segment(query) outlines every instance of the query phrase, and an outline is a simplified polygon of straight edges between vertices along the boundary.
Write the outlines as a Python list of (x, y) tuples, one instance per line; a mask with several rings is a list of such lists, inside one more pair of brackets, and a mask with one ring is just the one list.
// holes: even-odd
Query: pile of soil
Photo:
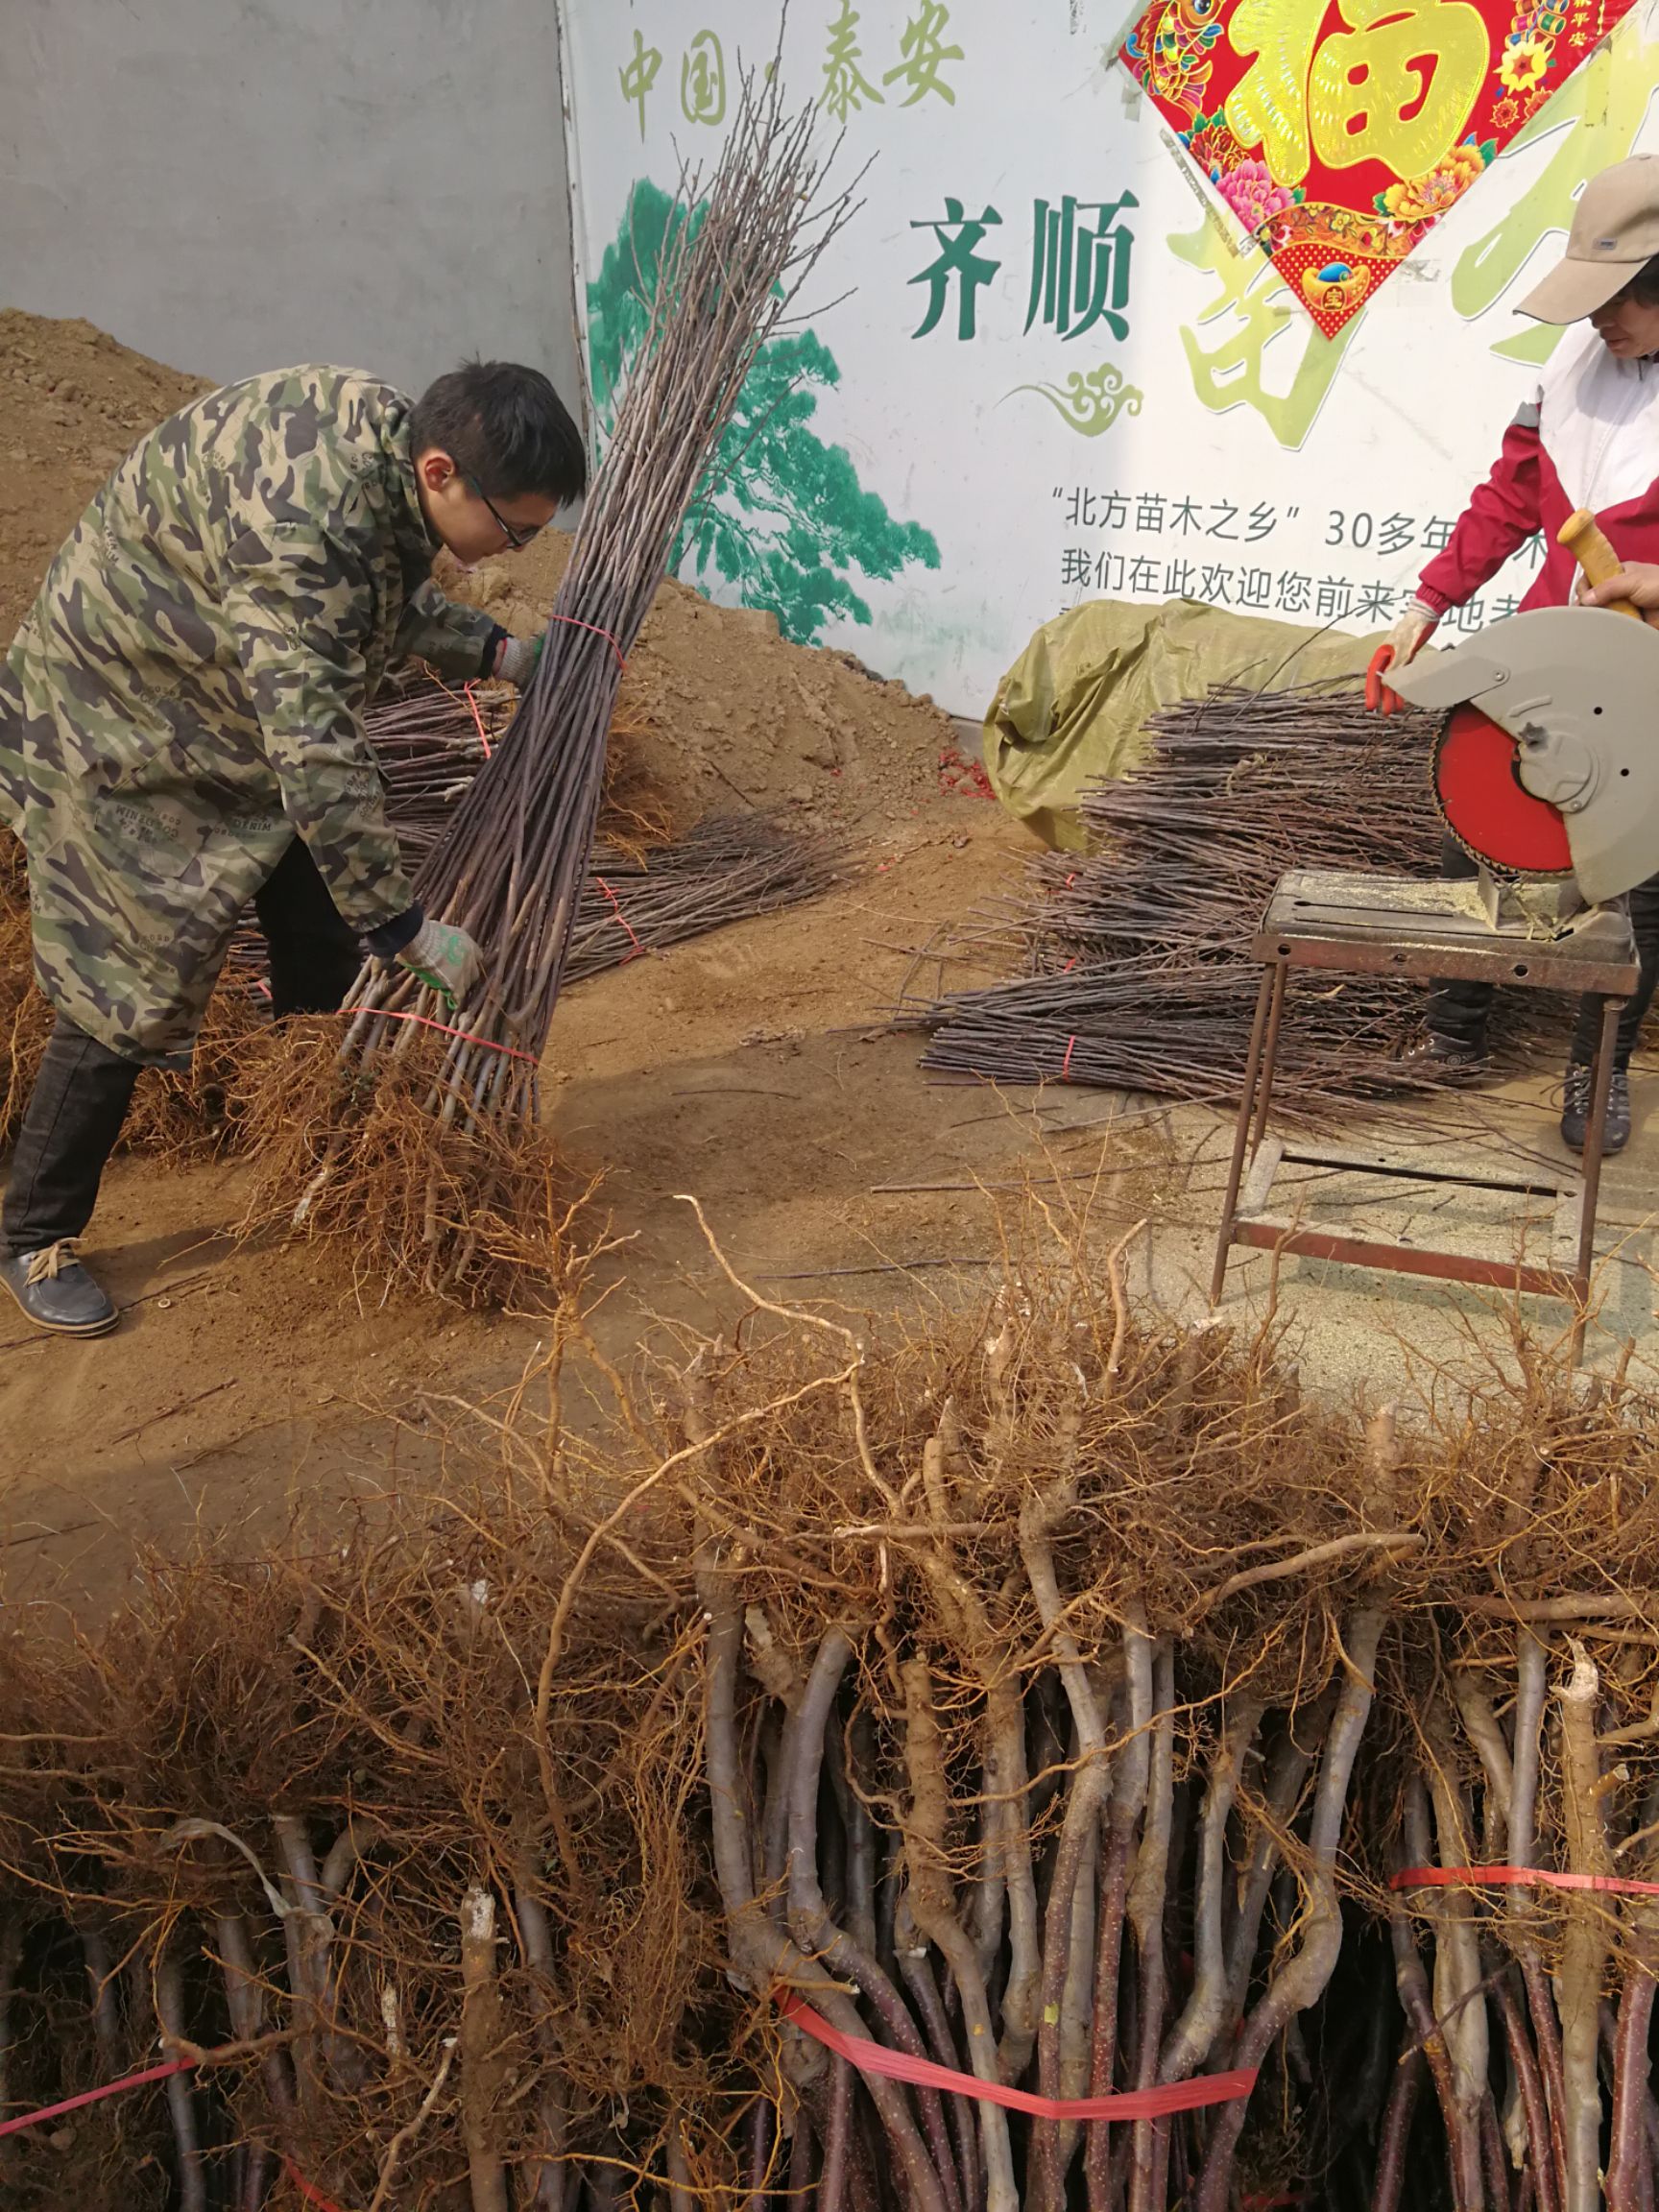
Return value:
[(105, 477), (144, 432), (208, 387), (208, 383), (137, 354), (84, 320), (56, 320), (0, 307), (0, 651), (7, 645), (36, 595), (45, 569)]
[[(940, 755), (960, 743), (955, 724), (930, 698), (872, 674), (853, 655), (788, 643), (770, 612), (720, 607), (673, 578), (662, 585), (631, 658), (618, 707), (631, 778), (647, 781), (668, 804), (678, 834), (705, 811), (730, 811), (735, 801), (817, 823), (871, 830), (908, 819), (940, 795)], [(533, 635), (544, 625), (568, 556), (569, 536), (550, 530), (522, 553), (483, 564), (469, 574), (441, 562), (438, 580), (448, 594), (480, 605), (518, 635)]]
[[(666, 808), (665, 834), (680, 835), (705, 813), (745, 805), (810, 823), (873, 830), (910, 819), (939, 796), (940, 755), (957, 743), (956, 726), (930, 701), (870, 673), (854, 656), (788, 644), (769, 612), (721, 608), (672, 579), (664, 584), (630, 664), (618, 714), (619, 797), (647, 817)], [(0, 307), (0, 647), (7, 643), (31, 604), (48, 564), (104, 477), (143, 432), (208, 386), (204, 381), (137, 354), (84, 320), (56, 320)], [(569, 537), (550, 531), (533, 548), (465, 574), (445, 557), (438, 570), (443, 589), (481, 606), (520, 634), (532, 635), (544, 623), (567, 558)]]

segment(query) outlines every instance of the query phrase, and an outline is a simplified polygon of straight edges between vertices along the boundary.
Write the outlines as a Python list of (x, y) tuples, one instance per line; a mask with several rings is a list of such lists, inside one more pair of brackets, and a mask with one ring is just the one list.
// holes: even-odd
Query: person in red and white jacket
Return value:
[[(1575, 325), (1503, 434), (1500, 457), (1460, 516), (1444, 549), (1430, 562), (1389, 636), (1397, 665), (1411, 661), (1447, 611), (1471, 599), (1530, 537), (1541, 533), (1545, 556), (1521, 610), (1633, 595), (1659, 605), (1659, 156), (1643, 156), (1619, 163), (1587, 182), (1575, 212), (1565, 257), (1516, 310), (1544, 322)], [(1659, 877), (1629, 893), (1629, 912), (1641, 964), (1641, 983), (1622, 1013), (1604, 1141), (1607, 1151), (1620, 1150), (1631, 1134), (1627, 1065), (1659, 975)], [(1471, 1065), (1483, 1059), (1492, 987), (1450, 980), (1437, 985), (1429, 1007), (1428, 1056)], [(1577, 508), (1590, 508), (1623, 564), (1637, 565), (1594, 592), (1579, 592), (1575, 562), (1557, 541), (1560, 527)], [(1599, 1032), (1600, 1000), (1582, 1000), (1564, 1083), (1562, 1137), (1575, 1150), (1584, 1144), (1589, 1110), (1590, 1065)], [(1476, 864), (1448, 837), (1444, 860), (1447, 876), (1474, 876)]]

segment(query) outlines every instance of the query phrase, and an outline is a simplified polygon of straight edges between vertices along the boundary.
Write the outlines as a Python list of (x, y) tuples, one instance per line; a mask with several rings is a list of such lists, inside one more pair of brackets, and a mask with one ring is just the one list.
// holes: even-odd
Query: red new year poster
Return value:
[(1155, 0), (1131, 30), (1120, 56), (1214, 187), (1263, 247), (1321, 330), (1334, 337), (1629, 9), (1633, 0)]

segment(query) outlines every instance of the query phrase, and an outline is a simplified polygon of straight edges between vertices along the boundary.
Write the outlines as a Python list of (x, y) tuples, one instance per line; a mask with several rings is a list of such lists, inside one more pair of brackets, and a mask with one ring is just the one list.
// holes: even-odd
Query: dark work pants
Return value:
[[(92, 1214), (104, 1168), (119, 1136), (141, 1068), (93, 1039), (59, 1014), (19, 1133), (0, 1220), (7, 1256), (33, 1252), (84, 1232)], [(356, 935), (338, 914), (306, 848), (297, 836), (254, 898), (255, 915), (268, 946), (274, 1019), (294, 1013), (333, 1011), (340, 1004), (359, 968), (361, 953)]]
[(357, 933), (342, 919), (303, 841), (296, 835), (253, 900), (255, 916), (267, 945), (274, 1019), (296, 1013), (326, 1013), (338, 1010), (361, 966), (363, 955)]
[[(1637, 885), (1625, 898), (1639, 962), (1639, 983), (1621, 1013), (1617, 1035), (1616, 1065), (1626, 1068), (1634, 1050), (1641, 1025), (1659, 982), (1659, 876)], [(1487, 984), (1447, 979), (1435, 984), (1429, 1005), (1428, 1025), (1434, 1034), (1459, 1043), (1482, 1047), (1495, 987)], [(1590, 1063), (1599, 1043), (1603, 1001), (1599, 996), (1587, 994), (1581, 998), (1570, 1055), (1575, 1062)], [(1479, 874), (1477, 864), (1449, 834), (1442, 845), (1442, 874), (1450, 879), (1468, 879)]]

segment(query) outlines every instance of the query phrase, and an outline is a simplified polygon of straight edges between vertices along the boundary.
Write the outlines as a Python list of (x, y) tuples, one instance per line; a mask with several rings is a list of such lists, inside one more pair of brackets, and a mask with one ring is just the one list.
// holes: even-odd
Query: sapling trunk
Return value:
[(1164, 2083), (1184, 2080), (1199, 2066), (1215, 2042), (1227, 2011), (1228, 1979), (1223, 1919), (1229, 1883), (1227, 1830), (1245, 1757), (1253, 1745), (1264, 1708), (1262, 1699), (1245, 1696), (1224, 1709), (1224, 1716), (1212, 1756), (1201, 1817), (1194, 1911), (1194, 1977), (1189, 2000), (1165, 2045), (1158, 2077)]
[[(1092, 1976), (1075, 1936), (1083, 1926), (1094, 1938), (1094, 1911), (1079, 1911), (1079, 1894), (1097, 1865), (1099, 1826), (1112, 1779), (1103, 1715), (1073, 1638), (1064, 1624), (1064, 1609), (1053, 1561), (1052, 1535), (1073, 1509), (1074, 1488), (1069, 1479), (1054, 1481), (1028, 1503), (1021, 1516), (1021, 1553), (1045, 1628), (1049, 1632), (1070, 1713), (1076, 1756), (1052, 1870), (1045, 1917), (1038, 2058), (1040, 2094), (1052, 2099), (1064, 2095), (1066, 2076), (1087, 2080), (1088, 2011)], [(1067, 2169), (1076, 2149), (1077, 2129), (1042, 2118), (1033, 2125), (1029, 2200), (1036, 2212), (1062, 2212)]]
[(462, 1898), (460, 1912), (462, 2007), (459, 2044), (463, 2137), (467, 2152), (472, 2212), (511, 2212), (506, 2169), (493, 2136), (494, 2102), (503, 2084), (499, 2052), (502, 2019), (495, 1965), (495, 1899), (483, 1885), (473, 1885)]
[[(1651, 2212), (1655, 2173), (1648, 2123), (1652, 2098), (1649, 2043), (1659, 1968), (1659, 1902), (1635, 1899), (1627, 1909), (1623, 1939), (1625, 1964), (1618, 2012), (1610, 2149), (1606, 2174), (1607, 2212)], [(1659, 1880), (1659, 1854), (1649, 1850), (1639, 1863), (1639, 1880)]]
[[(1143, 2090), (1156, 2080), (1159, 2051), (1164, 2032), (1167, 1989), (1167, 1969), (1164, 1925), (1169, 1872), (1173, 1807), (1174, 1716), (1173, 1640), (1160, 1639), (1154, 1658), (1155, 1719), (1145, 1816), (1126, 1910), (1136, 1933), (1140, 1970), (1139, 2046), (1133, 2085)], [(1134, 2127), (1129, 2212), (1162, 2212), (1154, 2200), (1160, 2194), (1162, 2163), (1158, 2152), (1167, 2134), (1152, 2120), (1136, 2120)]]
[[(1322, 1754), (1309, 1839), (1306, 1897), (1301, 1941), (1289, 1962), (1279, 1969), (1240, 2032), (1237, 2063), (1244, 2067), (1259, 2066), (1286, 2024), (1324, 1993), (1341, 1948), (1341, 1918), (1334, 1880), (1334, 1864), (1352, 1773), (1375, 1693), (1374, 1672), (1385, 1614), (1380, 1605), (1359, 1608), (1346, 1623), (1342, 1639), (1348, 1666)], [(1244, 2121), (1248, 2101), (1238, 2100), (1219, 2109), (1196, 2194), (1197, 2212), (1226, 2212), (1234, 2153)]]
[[(920, 1654), (900, 1668), (905, 1695), (905, 1761), (911, 1792), (903, 1821), (910, 1911), (918, 1929), (942, 1952), (951, 1971), (962, 2006), (969, 2056), (974, 2073), (981, 2080), (998, 2080), (998, 2055), (988, 1997), (973, 1944), (955, 1911), (947, 1863), (949, 1799), (927, 1659)], [(1005, 2113), (996, 2104), (981, 2102), (978, 2113), (982, 2154), (987, 2185), (987, 2212), (1018, 2212), (1020, 2202)]]
[[(1454, 2212), (1478, 2212), (1482, 2191), (1479, 2136), (1458, 2090), (1456, 2067), (1434, 2005), (1428, 1977), (1405, 1902), (1390, 1902), (1397, 1990), (1407, 2015), (1427, 2056), (1445, 2128)], [(1427, 1865), (1433, 1860), (1427, 1795), (1418, 1773), (1407, 1776), (1402, 1818), (1405, 1856), (1411, 1865)]]
[[(1546, 1647), (1529, 1627), (1520, 1623), (1516, 1630), (1516, 1693), (1512, 1729), (1513, 1743), (1509, 1851), (1511, 1863), (1526, 1869), (1535, 1863), (1537, 1800), (1542, 1735), (1548, 1694)], [(1566, 2187), (1566, 2094), (1562, 2064), (1560, 2028), (1554, 1997), (1535, 1938), (1527, 1932), (1535, 1911), (1534, 1901), (1526, 1889), (1517, 1889), (1510, 1911), (1517, 1929), (1513, 1946), (1520, 1965), (1547, 2103), (1553, 2180), (1550, 2212), (1557, 2212)], [(1539, 2209), (1544, 2212), (1544, 2191), (1540, 2183)]]
[(1532, 2173), (1538, 2212), (1557, 2212), (1558, 2201), (1554, 2157), (1542, 2073), (1527, 2029), (1527, 2022), (1507, 1976), (1499, 1973), (1494, 1989), (1525, 2125), (1527, 2158)]
[[(901, 1995), (879, 1964), (832, 1921), (817, 1875), (817, 1821), (823, 1752), (837, 1691), (854, 1650), (847, 1631), (833, 1626), (822, 1640), (800, 1700), (793, 1735), (785, 1738), (793, 1761), (783, 1778), (787, 1923), (799, 1950), (855, 1984), (873, 2003), (893, 2044), (918, 2056), (927, 2056), (927, 2047)], [(962, 2212), (961, 2192), (940, 2096), (936, 2090), (919, 2089), (917, 2099), (932, 2156), (950, 2212)]]
[[(1608, 1957), (1605, 1908), (1594, 1894), (1570, 1893), (1564, 1907), (1565, 1927), (1557, 1984), (1557, 2004), (1561, 2021), (1567, 2161), (1563, 2212), (1597, 2212), (1600, 2201), (1599, 2164), (1602, 2119), (1599, 2051), (1602, 1983)], [(1597, 1669), (1582, 1647), (1575, 1647), (1572, 1673), (1556, 1692), (1560, 1723), (1562, 1802), (1569, 1866), (1574, 1873), (1604, 1876), (1612, 1872), (1602, 1810), (1600, 1766), (1596, 1741), (1596, 1709), (1600, 1686)]]
[[(1490, 2050), (1481, 1961), (1472, 1902), (1466, 1890), (1437, 1891), (1431, 1911), (1435, 1932), (1433, 2003), (1452, 2061), (1454, 2090), (1465, 2128), (1479, 2141), (1488, 2088)], [(1444, 1709), (1432, 1698), (1425, 1708), (1424, 1726), (1429, 1754), (1428, 1791), (1433, 1809), (1440, 1864), (1466, 1865), (1474, 1859), (1467, 1809), (1452, 1776), (1452, 1738)], [(1407, 1788), (1414, 1792), (1421, 1785), (1414, 1780)]]
[[(697, 1585), (708, 1618), (706, 1671), (706, 1764), (710, 1808), (710, 1835), (733, 1969), (758, 1993), (769, 1994), (780, 1984), (798, 1987), (842, 2033), (862, 2037), (867, 2032), (855, 2008), (822, 1968), (779, 1930), (756, 1893), (752, 1840), (755, 1826), (738, 1744), (736, 1699), (743, 1633), (742, 1618), (715, 1549), (707, 1540), (698, 1548)], [(945, 2197), (924, 2143), (897, 2084), (872, 2078), (867, 2085), (918, 2212), (947, 2212)], [(765, 2100), (757, 2101), (757, 2113), (766, 2110)]]
[(1379, 2138), (1369, 2212), (1400, 2212), (1405, 2183), (1406, 2157), (1423, 2079), (1424, 2061), (1421, 2051), (1415, 2047), (1414, 2032), (1407, 2026), (1407, 2046), (1398, 2061), (1385, 2107)]
[[(90, 2012), (99, 2062), (106, 2079), (114, 2079), (123, 2065), (123, 2034), (115, 1986), (115, 1973), (107, 1936), (100, 1927), (86, 1923), (78, 1930), (89, 1984)], [(4, 2096), (0, 2092), (0, 2111), (4, 2111)]]
[[(169, 2076), (164, 2085), (175, 2146), (179, 2212), (207, 2212), (207, 2190), (195, 2093), (187, 2071)], [(156, 2017), (164, 2036), (175, 2045), (187, 2037), (182, 1978), (175, 1942), (169, 1938), (158, 1947), (154, 1962)]]
[(514, 1887), (514, 1910), (528, 1973), (538, 2043), (550, 2068), (549, 2078), (538, 2100), (538, 2171), (532, 2201), (533, 2212), (565, 2212), (568, 2194), (568, 2102), (566, 2086), (555, 2064), (557, 2050), (550, 2016), (549, 1998), (554, 1971), (553, 1943), (547, 1910), (539, 1892), (531, 1858), (525, 1853), (517, 1864)]

